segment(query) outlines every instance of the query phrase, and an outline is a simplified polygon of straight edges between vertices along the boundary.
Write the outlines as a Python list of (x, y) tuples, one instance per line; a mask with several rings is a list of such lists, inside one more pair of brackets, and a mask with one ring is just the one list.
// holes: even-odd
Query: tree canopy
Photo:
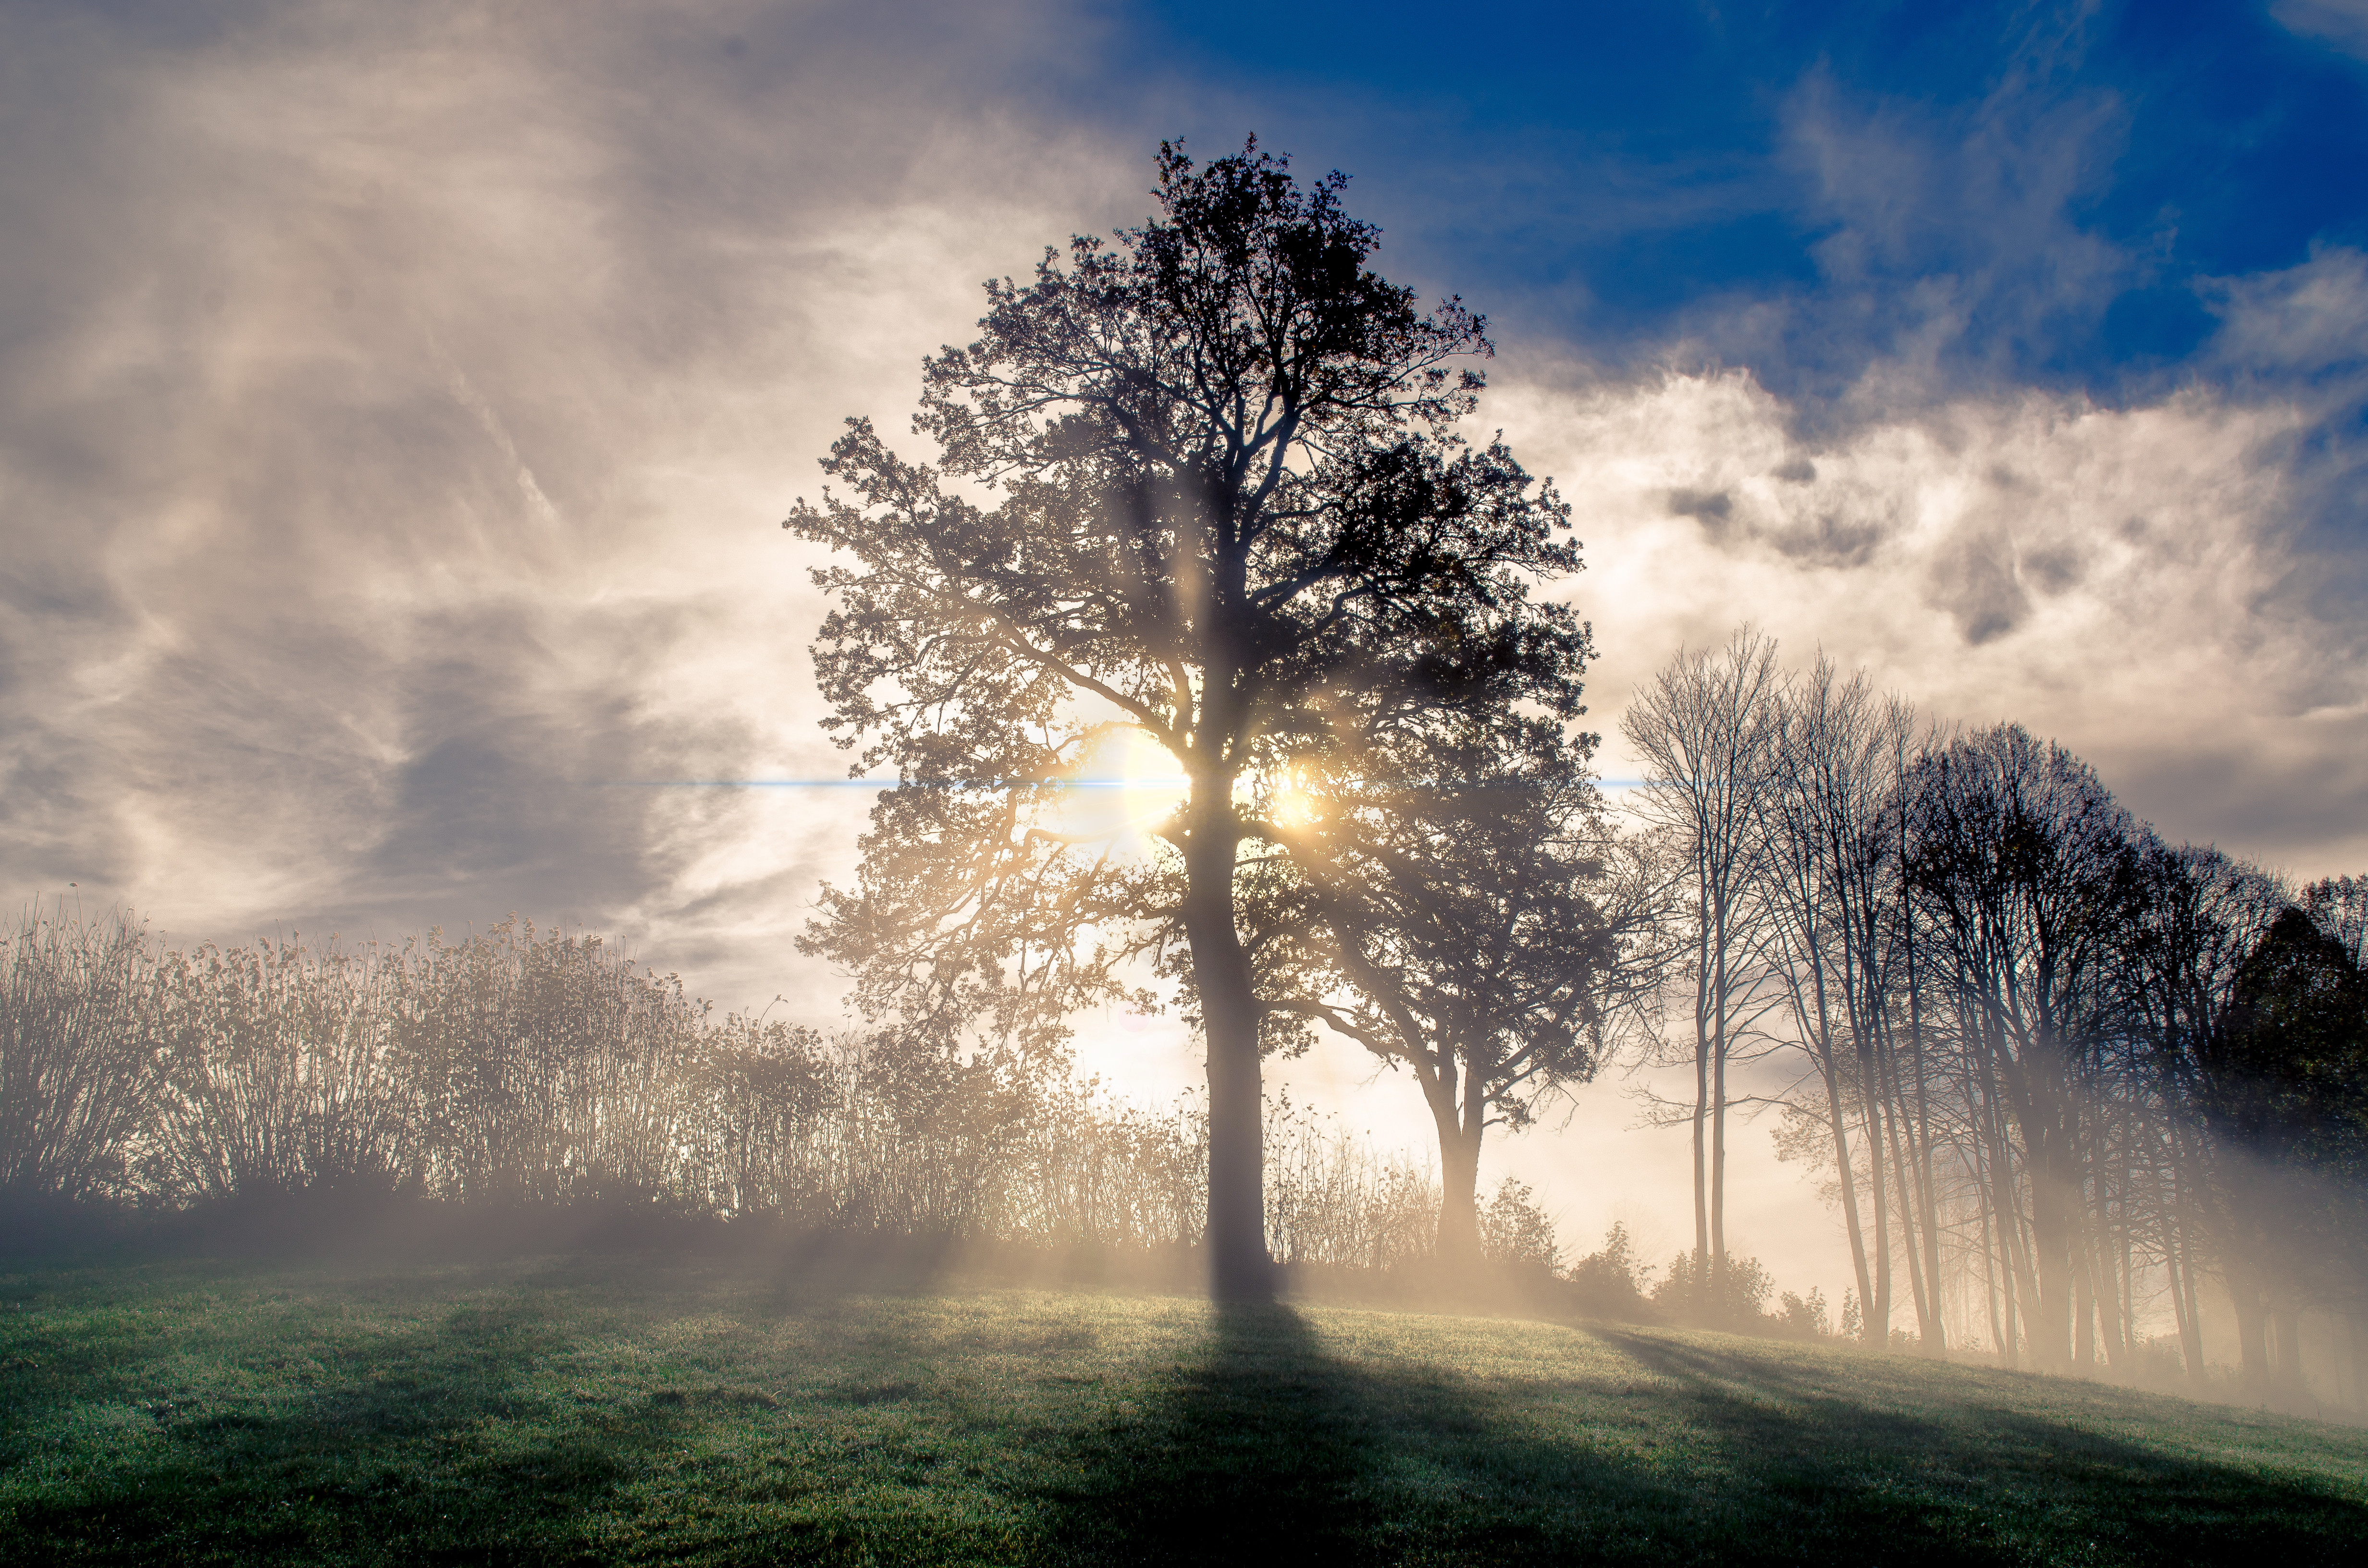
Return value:
[[(1209, 1240), (1221, 1291), (1255, 1296), (1269, 1290), (1260, 1205), (1259, 1051), (1281, 997), (1262, 986), (1242, 920), (1309, 844), (1272, 819), (1292, 767), (1364, 754), (1380, 726), (1474, 723), (1520, 704), (1559, 723), (1577, 717), (1589, 632), (1565, 607), (1534, 598), (1533, 585), (1579, 567), (1565, 506), (1497, 440), (1473, 443), (1457, 427), (1477, 406), (1485, 324), (1453, 298), (1429, 311), (1367, 267), (1379, 233), (1342, 210), (1338, 172), (1304, 187), (1256, 142), (1203, 167), (1163, 142), (1156, 216), (1140, 228), (1047, 251), (1030, 283), (992, 280), (979, 340), (926, 359), (916, 431), (939, 448), (936, 465), (899, 458), (866, 420), (854, 419), (823, 466), (838, 484), (784, 525), (841, 556), (815, 575), (836, 602), (814, 647), (818, 676), (857, 772), (894, 767), (865, 838), (856, 885), (828, 891), (807, 946), (845, 964), (871, 1014), (939, 1035), (985, 1024), (1032, 1040), (1058, 1040), (1075, 1010), (1128, 994), (1128, 959), (1174, 954), (1184, 967), (1208, 1048), (1211, 1129)], [(1174, 797), (1145, 817), (1080, 805), (1078, 790), (1147, 751), (1175, 771)]]
[(1415, 1077), (1437, 1128), (1443, 1173), (1439, 1254), (1466, 1263), (1480, 1253), (1476, 1165), (1486, 1128), (1528, 1123), (1540, 1095), (1592, 1077), (1601, 1051), (1605, 981), (1635, 935), (1599, 902), (1613, 845), (1587, 763), (1587, 737), (1570, 738), (1554, 722), (1508, 711), (1486, 729), (1453, 730), (1428, 722), (1383, 736), (1379, 745), (1301, 781), (1292, 832), (1318, 973), (1327, 980), (1276, 1005), (1330, 1027)]

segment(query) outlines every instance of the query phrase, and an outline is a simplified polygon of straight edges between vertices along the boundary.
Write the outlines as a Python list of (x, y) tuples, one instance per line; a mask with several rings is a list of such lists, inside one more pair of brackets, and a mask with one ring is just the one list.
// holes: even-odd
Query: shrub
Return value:
[(1567, 1272), (1573, 1308), (1583, 1315), (1630, 1321), (1647, 1320), (1655, 1315), (1646, 1300), (1650, 1268), (1639, 1263), (1623, 1222), (1615, 1222), (1607, 1233), (1602, 1249), (1577, 1261)]
[(59, 913), (44, 915), (37, 903), (20, 915), (14, 931), (0, 938), (0, 1199), (19, 1212), (66, 1208), (130, 1193), (132, 1164), (142, 1132), (153, 1124), (157, 1089), (160, 954), (129, 915), (117, 913), (94, 922)]
[(1804, 1339), (1830, 1338), (1832, 1331), (1826, 1301), (1819, 1288), (1813, 1288), (1805, 1299), (1791, 1291), (1783, 1292), (1780, 1298), (1780, 1310), (1774, 1316), (1774, 1332), (1786, 1337)]
[(1532, 1201), (1532, 1188), (1507, 1176), (1478, 1215), (1483, 1257), (1498, 1267), (1552, 1275), (1559, 1266), (1561, 1251), (1552, 1219)]
[(1771, 1277), (1757, 1258), (1724, 1257), (1722, 1268), (1708, 1268), (1706, 1260), (1689, 1251), (1676, 1256), (1666, 1277), (1654, 1288), (1650, 1300), (1672, 1320), (1700, 1326), (1749, 1331), (1763, 1327), (1762, 1306), (1774, 1288)]
[(1430, 1171), (1402, 1159), (1379, 1158), (1330, 1123), (1331, 1117), (1292, 1104), (1286, 1091), (1268, 1103), (1266, 1131), (1269, 1247), (1283, 1264), (1387, 1270), (1426, 1258), (1434, 1251), (1441, 1197)]
[[(0, 1186), (21, 1244), (45, 1247), (74, 1230), (74, 1204), (135, 1201), (166, 1212), (202, 1209), (220, 1231), (294, 1232), (269, 1216), (313, 1216), (315, 1230), (411, 1197), (516, 1217), (572, 1206), (657, 1225), (702, 1217), (985, 1242), (1147, 1249), (1198, 1244), (1205, 1220), (1206, 1117), (1190, 1096), (1166, 1111), (1116, 1102), (1054, 1056), (886, 1033), (837, 1036), (732, 1015), (718, 1021), (671, 976), (646, 971), (592, 937), (541, 930), (515, 917), (481, 933), (355, 948), (286, 939), (166, 953), (125, 915), (85, 925), (34, 911), (0, 945)], [(1269, 1244), (1280, 1259), (1323, 1268), (1388, 1271), (1430, 1257), (1440, 1196), (1429, 1166), (1374, 1153), (1283, 1094), (1266, 1111)], [(1525, 1187), (1507, 1182), (1482, 1213), (1492, 1261), (1545, 1277), (1558, 1256), (1552, 1226)]]

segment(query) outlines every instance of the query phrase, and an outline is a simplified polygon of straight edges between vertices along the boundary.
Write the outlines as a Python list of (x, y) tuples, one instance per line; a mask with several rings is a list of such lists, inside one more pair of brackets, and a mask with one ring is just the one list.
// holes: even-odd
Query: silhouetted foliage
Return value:
[[(1552, 1277), (1560, 1268), (1561, 1248), (1552, 1218), (1535, 1204), (1531, 1187), (1508, 1176), (1501, 1181), (1496, 1192), (1479, 1212), (1480, 1257), (1500, 1268)], [(1442, 1256), (1452, 1260), (1453, 1254), (1442, 1252)]]
[(1730, 1330), (1754, 1331), (1762, 1328), (1763, 1307), (1775, 1288), (1772, 1278), (1757, 1258), (1725, 1257), (1713, 1264), (1688, 1251), (1675, 1255), (1668, 1271), (1649, 1293), (1653, 1305), (1672, 1321), (1692, 1325)]
[(1567, 1272), (1574, 1308), (1580, 1315), (1625, 1321), (1654, 1321), (1657, 1316), (1647, 1302), (1652, 1269), (1639, 1259), (1623, 1221), (1611, 1225), (1600, 1250), (1575, 1262)]
[[(1561, 721), (1575, 717), (1588, 633), (1565, 607), (1532, 602), (1530, 585), (1578, 566), (1560, 501), (1534, 485), (1500, 442), (1473, 448), (1453, 427), (1474, 409), (1481, 379), (1452, 362), (1490, 351), (1479, 319), (1452, 299), (1429, 313), (1366, 267), (1379, 234), (1341, 210), (1339, 174), (1304, 188), (1256, 142), (1203, 168), (1163, 144), (1156, 217), (1141, 228), (1047, 252), (1031, 283), (991, 282), (980, 340), (927, 360), (916, 430), (940, 448), (938, 468), (903, 460), (858, 419), (823, 466), (842, 487), (784, 525), (835, 552), (816, 581), (836, 601), (814, 652), (833, 728), (865, 769), (892, 767), (898, 782), (876, 805), (856, 887), (828, 892), (809, 947), (846, 964), (868, 1017), (944, 1036), (978, 1025), (1026, 1044), (1058, 1039), (1075, 1010), (1123, 994), (1128, 960), (1169, 956), (1182, 966), (1208, 1049), (1211, 1244), (1222, 1291), (1257, 1297), (1270, 1290), (1260, 1238), (1259, 1057), (1276, 996), (1262, 990), (1242, 926), (1261, 855), (1301, 853), (1262, 810), (1294, 765), (1357, 750), (1372, 724), (1482, 717), (1527, 701)], [(1180, 806), (1149, 824), (1088, 820), (1061, 786), (1107, 767), (1129, 737), (1163, 755), (1182, 778)], [(988, 487), (992, 506), (945, 487), (947, 479)]]
[[(2277, 1300), (2279, 1285), (2368, 1310), (2368, 981), (2339, 936), (2323, 929), (2298, 907), (2283, 910), (2237, 970), (2226, 1006), (2197, 1051), (2192, 1107), (2212, 1142), (2211, 1210), (2221, 1253), (2228, 1258), (2245, 1369), (2256, 1383), (2300, 1394), (2300, 1362), (2291, 1352), (2293, 1301)], [(2283, 1343), (2273, 1356), (2266, 1335), (2274, 1329)]]
[[(1629, 935), (1608, 922), (1595, 897), (1610, 837), (1583, 751), (1548, 720), (1508, 713), (1487, 728), (1451, 732), (1428, 722), (1326, 768), (1304, 768), (1277, 823), (1293, 846), (1295, 875), (1287, 892), (1312, 911), (1304, 948), (1269, 938), (1259, 956), (1269, 966), (1298, 959), (1292, 984), (1272, 983), (1280, 1006), (1330, 1027), (1414, 1077), (1434, 1119), (1443, 1168), (1436, 1246), (1443, 1258), (1476, 1259), (1482, 1241), (1475, 1182), (1486, 1128), (1527, 1125), (1541, 1096), (1592, 1077), (1602, 1051), (1602, 990)], [(1279, 939), (1292, 929), (1290, 918), (1273, 918), (1261, 929)]]

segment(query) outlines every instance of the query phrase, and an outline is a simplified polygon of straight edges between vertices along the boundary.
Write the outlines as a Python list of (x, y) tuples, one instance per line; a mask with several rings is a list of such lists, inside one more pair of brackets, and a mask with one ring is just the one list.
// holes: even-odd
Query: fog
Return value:
[[(2049, 152), (2091, 133), (2072, 108), (2002, 97), (1956, 138), (1825, 78), (1798, 82), (1779, 110), (1789, 168), (1820, 194), (1829, 287), (1812, 296), (1715, 299), (1622, 342), (1592, 341), (1549, 295), (1454, 243), (1476, 197), (1420, 160), (1388, 158), (1396, 108), (1281, 95), (1188, 58), (1121, 79), (1121, 24), (1094, 6), (950, 5), (891, 17), (858, 6), (222, 6), (11, 7), (1, 20), (0, 501), (7, 516), (0, 864), (13, 891), (133, 908), (174, 942), (484, 928), (512, 912), (600, 934), (722, 1006), (835, 1026), (842, 981), (793, 949), (821, 881), (848, 880), (865, 790), (662, 788), (666, 781), (837, 778), (805, 650), (822, 613), (811, 552), (778, 527), (847, 415), (870, 415), (904, 446), (920, 356), (970, 335), (983, 278), (1024, 272), (1044, 244), (1142, 220), (1160, 136), (1220, 152), (1256, 129), (1311, 174), (1339, 163), (1391, 233), (1384, 270), (1492, 312), (1501, 351), (1480, 421), (1573, 500), (1588, 569), (1565, 590), (1596, 629), (1590, 701), (1607, 780), (1637, 777), (1616, 724), (1630, 692), (1675, 653), (1754, 621), (1804, 662), (1821, 651), (1950, 724), (2016, 721), (2078, 751), (2157, 830), (2310, 877), (2368, 868), (2368, 652), (2351, 492), (2368, 325), (2368, 262), (2340, 245), (2220, 284), (2192, 373), (2097, 392), (2021, 378), (1967, 346), (1975, 314), (2044, 316), (2121, 264), (2074, 220), (2080, 179)], [(1690, 1244), (1685, 1134), (1640, 1128), (1642, 1076), (1612, 1070), (1523, 1135), (1492, 1139), (1481, 1177), (1531, 1183), (1577, 1253), (1623, 1220), (1650, 1258)], [(1848, 1255), (1806, 1178), (1753, 1127), (1734, 1135), (1730, 1234), (1790, 1288), (1840, 1296)], [(1329, 1040), (1272, 1078), (1412, 1159), (1430, 1145), (1420, 1096), (1348, 1043)], [(1173, 1018), (1082, 1020), (1080, 1062), (1121, 1094), (1159, 1104), (1201, 1078), (1198, 1049)], [(1962, 200), (1993, 256), (1918, 287), (1885, 271), (1920, 214)], [(1479, 183), (1497, 193), (1525, 176), (1511, 153)]]

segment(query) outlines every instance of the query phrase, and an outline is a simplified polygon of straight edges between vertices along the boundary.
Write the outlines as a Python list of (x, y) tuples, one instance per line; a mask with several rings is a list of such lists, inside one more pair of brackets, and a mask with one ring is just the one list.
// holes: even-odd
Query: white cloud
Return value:
[(2368, 60), (2368, 0), (2276, 0), (2270, 8), (2271, 17), (2297, 35), (2319, 39), (2342, 51)]
[[(2199, 386), (2151, 404), (2115, 409), (2051, 393), (1907, 403), (1910, 412), (1804, 437), (1799, 411), (1734, 369), (1567, 392), (1533, 384), (1503, 389), (1488, 411), (1533, 468), (1553, 473), (1575, 505), (1590, 566), (1571, 597), (1594, 620), (1602, 654), (1594, 683), (1611, 774), (1625, 772), (1612, 721), (1626, 694), (1682, 643), (1703, 645), (1748, 619), (1776, 633), (1804, 661), (1819, 646), (1952, 722), (2021, 721), (2086, 753), (2164, 831), (2316, 870), (2368, 858), (2360, 771), (2342, 761), (2349, 733), (2302, 716), (2368, 696), (2357, 624), (2328, 625), (2304, 610), (2293, 582), (2296, 440), (2310, 415), (2288, 401), (2239, 399)], [(2215, 782), (2198, 774), (2210, 758), (2235, 771)]]
[[(800, 968), (788, 945), (821, 872), (847, 862), (862, 800), (596, 788), (601, 779), (842, 772), (820, 736), (804, 645), (819, 615), (798, 546), (775, 526), (849, 412), (901, 426), (920, 355), (969, 332), (984, 275), (1028, 267), (1044, 239), (1141, 214), (1143, 156), (1015, 113), (1012, 74), (1094, 30), (1054, 8), (949, 7), (923, 50), (905, 26), (852, 6), (381, 10), (313, 6), (262, 13), (207, 37), (163, 37), (88, 16), (16, 26), (1, 192), (15, 217), (0, 244), (12, 288), (0, 303), (0, 493), (22, 543), (0, 570), (11, 606), (0, 861), (24, 892), (68, 881), (128, 899), (176, 933), (233, 937), (291, 923), (382, 931), (526, 914), (597, 924), (729, 1003), (761, 1002)], [(812, 976), (809, 1012), (833, 1012), (826, 977)]]
[[(2336, 367), (2368, 368), (2368, 256), (2349, 247), (2316, 247), (2309, 260), (2294, 267), (2215, 281), (2204, 297), (2224, 323), (2212, 346), (2216, 358), (2231, 369), (2286, 380), (2315, 376)], [(2358, 386), (2340, 382), (2334, 391), (2357, 398)]]

